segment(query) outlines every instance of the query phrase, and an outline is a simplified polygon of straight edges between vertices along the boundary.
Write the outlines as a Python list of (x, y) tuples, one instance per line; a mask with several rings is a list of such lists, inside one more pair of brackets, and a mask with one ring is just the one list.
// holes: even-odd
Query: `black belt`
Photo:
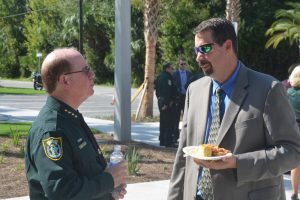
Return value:
[(203, 196), (197, 195), (195, 196), (195, 200), (205, 200), (201, 197)]

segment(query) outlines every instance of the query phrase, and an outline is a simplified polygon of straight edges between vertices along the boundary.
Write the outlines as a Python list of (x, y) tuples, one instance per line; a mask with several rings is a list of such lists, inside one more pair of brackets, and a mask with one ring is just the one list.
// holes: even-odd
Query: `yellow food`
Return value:
[(199, 146), (199, 150), (198, 150), (200, 155), (204, 157), (217, 156), (221, 156), (226, 155), (226, 154), (231, 152), (232, 151), (216, 146), (217, 145), (207, 144), (202, 144)]
[(210, 146), (206, 144), (202, 144), (204, 145), (200, 145), (199, 150), (199, 154), (204, 157), (208, 157), (212, 156), (212, 150), (211, 146)]

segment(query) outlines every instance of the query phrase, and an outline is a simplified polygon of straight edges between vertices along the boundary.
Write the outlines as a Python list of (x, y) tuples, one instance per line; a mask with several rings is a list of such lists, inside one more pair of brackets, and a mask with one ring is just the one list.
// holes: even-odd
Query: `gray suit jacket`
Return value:
[[(284, 184), (282, 174), (299, 165), (300, 165), (300, 136), (295, 117), (287, 98), (286, 92), (281, 83), (272, 77), (252, 70), (247, 68), (242, 63), (230, 98), (230, 102), (225, 112), (216, 144), (230, 150), (237, 156), (237, 168), (224, 170), (211, 170), (215, 200), (281, 200), (285, 199)], [(204, 143), (204, 138), (209, 102), (211, 82), (211, 78), (205, 77), (192, 83), (189, 87), (187, 92), (183, 122), (179, 145), (169, 186), (168, 200), (194, 200), (199, 169), (191, 157), (183, 157), (182, 147), (193, 146)]]

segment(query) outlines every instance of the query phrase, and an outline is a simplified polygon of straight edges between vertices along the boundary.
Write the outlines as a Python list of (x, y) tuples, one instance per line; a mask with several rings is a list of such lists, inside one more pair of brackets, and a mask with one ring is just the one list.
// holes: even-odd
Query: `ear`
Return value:
[(60, 75), (58, 80), (59, 84), (63, 86), (64, 87), (68, 87), (70, 83), (70, 82), (67, 76), (65, 75)]
[(228, 50), (232, 49), (232, 41), (230, 40), (226, 40), (225, 43), (225, 49)]

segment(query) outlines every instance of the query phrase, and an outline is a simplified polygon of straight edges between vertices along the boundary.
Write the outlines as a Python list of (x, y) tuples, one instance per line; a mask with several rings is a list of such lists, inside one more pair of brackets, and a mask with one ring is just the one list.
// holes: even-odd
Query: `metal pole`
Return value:
[(131, 38), (131, 34), (130, 29), (131, 25), (130, 21), (131, 19), (130, 4), (130, 0), (115, 0), (115, 79), (114, 77), (115, 85), (116, 100), (115, 109), (115, 117), (114, 126), (115, 130), (114, 139), (124, 142), (131, 140), (131, 104), (130, 100), (131, 92), (131, 58), (130, 54), (131, 50), (130, 46)]
[(83, 0), (79, 0), (79, 24), (80, 28), (79, 33), (80, 34), (79, 41), (79, 50), (82, 55), (83, 53)]

